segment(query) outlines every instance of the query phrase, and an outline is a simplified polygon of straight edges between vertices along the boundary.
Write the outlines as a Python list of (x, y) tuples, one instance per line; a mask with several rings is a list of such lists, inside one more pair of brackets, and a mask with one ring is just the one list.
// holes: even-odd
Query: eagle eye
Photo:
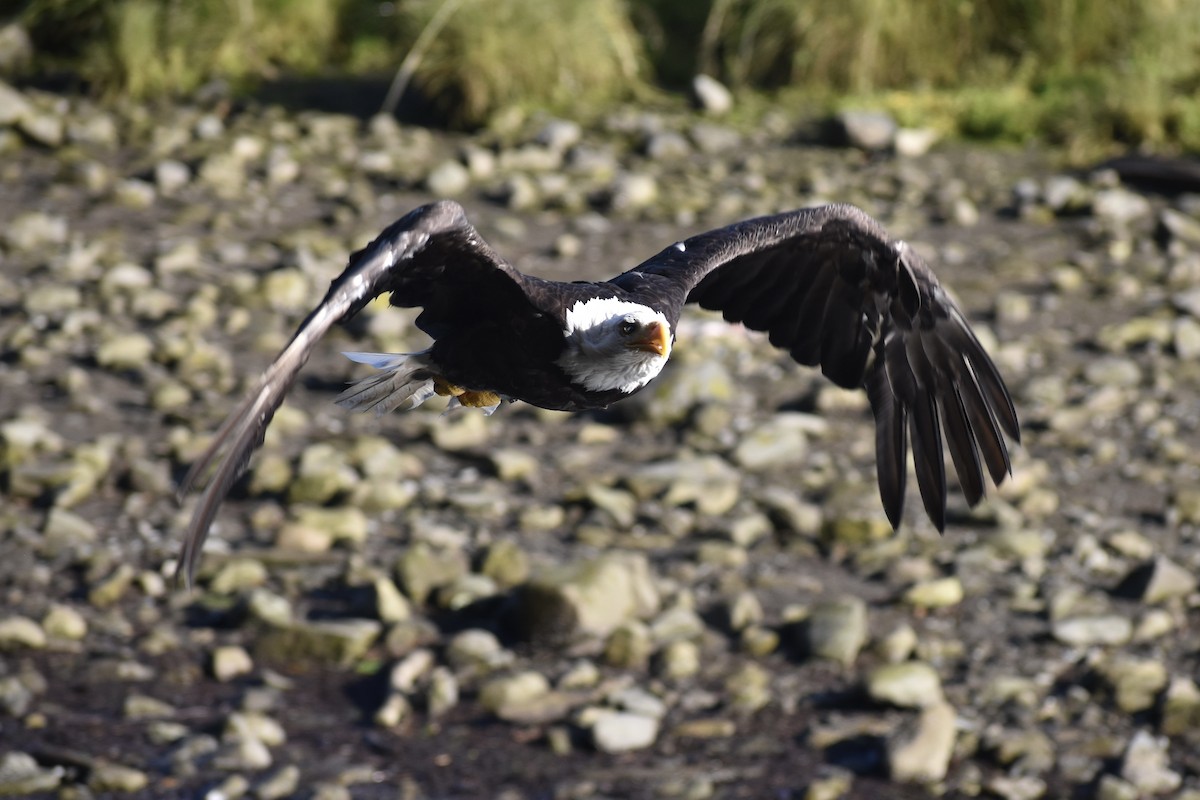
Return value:
[(622, 336), (630, 336), (638, 327), (635, 321), (628, 318), (623, 320), (619, 326), (619, 331)]

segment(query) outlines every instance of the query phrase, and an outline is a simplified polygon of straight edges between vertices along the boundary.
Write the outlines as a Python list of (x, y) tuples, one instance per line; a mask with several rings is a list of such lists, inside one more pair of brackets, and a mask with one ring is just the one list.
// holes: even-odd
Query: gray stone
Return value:
[(1176, 676), (1172, 679), (1163, 696), (1161, 719), (1161, 728), (1163, 733), (1171, 737), (1194, 733), (1200, 729), (1200, 688), (1192, 678)]
[(215, 593), (225, 595), (242, 593), (261, 586), (266, 583), (268, 576), (267, 569), (261, 561), (245, 558), (235, 558), (222, 565), (209, 583), (209, 589)]
[(814, 607), (803, 624), (805, 652), (815, 657), (832, 659), (846, 666), (853, 664), (868, 636), (866, 603), (858, 597), (849, 596), (839, 600), (822, 603)]
[(892, 148), (898, 125), (892, 116), (882, 111), (860, 110), (845, 110), (837, 115), (836, 120), (845, 144), (857, 148), (871, 151)]
[(30, 708), (35, 699), (35, 693), (17, 676), (10, 675), (0, 677), (0, 712), (10, 717), (20, 718), (24, 716)]
[(551, 688), (547, 679), (540, 673), (533, 671), (524, 671), (510, 675), (493, 678), (486, 682), (480, 690), (479, 699), (482, 706), (503, 720), (528, 724), (542, 724), (564, 718), (570, 711), (572, 701), (569, 696)]
[(18, 73), (28, 68), (32, 63), (35, 53), (34, 45), (30, 36), (24, 26), (17, 22), (10, 22), (0, 26), (0, 74), (11, 74)]
[(554, 119), (547, 122), (538, 133), (535, 140), (538, 144), (561, 153), (566, 151), (581, 141), (583, 132), (581, 126), (573, 120)]
[(445, 646), (445, 658), (455, 670), (465, 671), (469, 670), (486, 672), (511, 664), (514, 654), (504, 648), (495, 634), (483, 629), (469, 629), (456, 633)]
[(645, 143), (645, 154), (654, 161), (676, 161), (687, 157), (691, 151), (691, 147), (687, 139), (680, 133), (673, 131), (662, 131), (651, 135)]
[(568, 565), (536, 575), (519, 591), (519, 607), (523, 626), (530, 635), (559, 635), (569, 632), (601, 636), (607, 635), (625, 620), (646, 617), (657, 611), (660, 600), (646, 558), (637, 554), (611, 553), (595, 559)]
[(639, 714), (607, 710), (602, 710), (596, 717), (591, 727), (592, 742), (598, 751), (609, 753), (618, 753), (648, 748), (655, 743), (659, 731), (659, 721), (655, 718)]
[(67, 218), (36, 211), (28, 211), (17, 215), (6, 224), (2, 232), (3, 240), (8, 246), (17, 250), (29, 252), (52, 249), (66, 243), (69, 231)]
[(741, 713), (750, 714), (756, 712), (770, 703), (772, 699), (771, 684), (771, 674), (762, 666), (754, 662), (747, 662), (729, 674), (725, 681), (725, 689), (729, 696), (729, 705)]
[(127, 696), (125, 700), (123, 712), (126, 719), (134, 720), (159, 718), (164, 719), (174, 717), (177, 712), (174, 706), (160, 699), (145, 695), (135, 693)]
[(257, 781), (253, 787), (253, 793), (257, 800), (281, 800), (296, 793), (299, 787), (301, 772), (298, 766), (289, 764), (282, 767)]
[(961, 581), (956, 575), (916, 583), (904, 593), (903, 600), (916, 608), (927, 609), (942, 608), (958, 604), (963, 600), (964, 592)]
[(1192, 247), (1200, 246), (1200, 221), (1193, 217), (1171, 208), (1166, 208), (1159, 211), (1158, 233), (1170, 241), (1177, 241)]
[(286, 733), (281, 724), (273, 717), (261, 711), (251, 710), (241, 710), (231, 713), (228, 717), (222, 734), (223, 738), (252, 738), (272, 747), (284, 744), (287, 738)]
[(1182, 775), (1170, 768), (1169, 743), (1165, 737), (1156, 737), (1144, 730), (1138, 730), (1131, 738), (1122, 756), (1119, 771), (1120, 776), (1131, 784), (1141, 794), (1157, 795), (1175, 791), (1182, 784)]
[(650, 628), (653, 639), (658, 643), (662, 644), (683, 639), (699, 639), (705, 631), (705, 624), (698, 614), (690, 608), (680, 606), (676, 606), (661, 612), (650, 624)]
[(645, 689), (635, 686), (619, 689), (607, 697), (608, 702), (620, 709), (634, 713), (658, 719), (662, 719), (667, 714), (667, 705), (661, 698)]
[(377, 620), (361, 619), (340, 619), (342, 620), (296, 621), (270, 629), (256, 641), (255, 646), (259, 659), (280, 662), (309, 660), (344, 665), (352, 664), (364, 654), (381, 634), (382, 626)]
[(447, 160), (439, 164), (432, 169), (426, 179), (426, 188), (433, 195), (437, 197), (453, 197), (464, 193), (470, 185), (471, 175), (466, 166), (456, 160)]
[(690, 640), (678, 640), (665, 645), (658, 654), (656, 664), (656, 673), (664, 678), (672, 680), (681, 680), (689, 678), (697, 674), (701, 667), (701, 653), (699, 645), (695, 642)]
[(170, 196), (175, 194), (189, 183), (191, 179), (190, 169), (183, 162), (173, 159), (164, 159), (155, 165), (155, 183), (160, 193), (164, 196)]
[(43, 534), (48, 542), (52, 542), (56, 548), (74, 548), (94, 542), (97, 536), (97, 532), (94, 523), (84, 517), (69, 510), (60, 507), (56, 507), (51, 509), (47, 516)]
[(938, 140), (939, 136), (938, 132), (931, 128), (913, 128), (901, 127), (896, 130), (893, 143), (894, 148), (897, 155), (908, 157), (918, 157), (926, 154)]
[(908, 782), (935, 783), (945, 778), (957, 736), (957, 714), (953, 706), (946, 703), (940, 703), (922, 710), (916, 718), (892, 734), (887, 740), (887, 759), (889, 772), (893, 780)]
[(415, 689), (419, 681), (432, 669), (436, 662), (435, 656), (431, 650), (423, 648), (411, 652), (392, 668), (389, 678), (389, 685), (393, 690), (406, 694), (411, 694)]
[(272, 767), (273, 758), (267, 745), (259, 739), (245, 736), (230, 736), (224, 740), (213, 758), (213, 766), (222, 771), (259, 771)]
[(397, 565), (397, 571), (400, 582), (409, 598), (418, 605), (422, 605), (434, 590), (452, 583), (469, 571), (464, 553), (456, 549), (436, 549), (423, 542), (416, 542), (405, 551)]
[(1197, 576), (1160, 553), (1147, 563), (1135, 567), (1126, 577), (1118, 588), (1119, 592), (1128, 596), (1136, 597), (1147, 604), (1156, 604), (1175, 598), (1187, 596), (1197, 589)]
[(42, 768), (33, 756), (17, 750), (13, 750), (0, 755), (0, 796), (27, 796), (42, 792), (51, 792), (60, 787), (66, 772), (65, 767)]
[(56, 148), (63, 144), (65, 138), (66, 128), (64, 120), (56, 114), (41, 111), (34, 109), (21, 116), (16, 122), (16, 128), (30, 140), (40, 145), (51, 148)]
[(867, 694), (875, 701), (910, 708), (926, 708), (943, 702), (944, 698), (937, 671), (927, 663), (910, 661), (884, 665), (873, 670), (868, 677), (866, 685)]
[(214, 649), (211, 656), (210, 668), (213, 675), (219, 682), (227, 682), (243, 675), (251, 674), (254, 667), (253, 661), (249, 653), (239, 645), (224, 645)]
[(653, 175), (646, 173), (627, 173), (617, 177), (612, 184), (610, 190), (610, 202), (613, 209), (617, 211), (631, 212), (643, 209), (655, 203), (659, 195), (658, 182)]
[(719, 81), (705, 74), (698, 74), (693, 78), (691, 87), (693, 100), (698, 108), (705, 113), (715, 116), (724, 115), (732, 109), (733, 103), (732, 93)]
[(688, 135), (692, 142), (699, 151), (706, 155), (716, 155), (722, 153), (727, 153), (737, 149), (743, 143), (743, 138), (737, 130), (723, 125), (700, 121), (690, 126), (688, 130)]
[(769, 470), (803, 462), (807, 453), (807, 439), (809, 434), (822, 432), (825, 423), (812, 415), (800, 413), (789, 412), (777, 414), (744, 435), (734, 450), (733, 459), (742, 467), (752, 470)]
[(149, 784), (149, 776), (143, 771), (130, 767), (113, 763), (101, 762), (94, 765), (90, 771), (87, 785), (92, 791), (103, 794), (112, 793), (129, 793), (141, 791)]
[(617, 626), (609, 636), (605, 644), (604, 657), (607, 663), (619, 668), (632, 669), (642, 669), (648, 661), (653, 649), (653, 641), (648, 627), (637, 620), (627, 620)]
[(1077, 646), (1106, 645), (1117, 645), (1127, 643), (1132, 636), (1133, 625), (1130, 619), (1114, 614), (1098, 614), (1067, 617), (1053, 621), (1052, 632), (1055, 638), (1062, 643)]
[(458, 679), (453, 672), (443, 666), (438, 666), (431, 672), (426, 697), (426, 707), (429, 715), (436, 718), (443, 715), (457, 705), (459, 700), (459, 684)]
[(28, 649), (39, 649), (46, 646), (46, 635), (42, 627), (36, 621), (17, 614), (0, 619), (0, 652)]
[(1020, 775), (1016, 776), (1000, 775), (988, 780), (986, 787), (989, 792), (1005, 800), (1038, 800), (1045, 796), (1048, 787), (1046, 781), (1034, 775)]
[(8, 84), (0, 80), (0, 126), (8, 126), (13, 125), (33, 112), (33, 107), (29, 100), (19, 91)]
[(1090, 190), (1076, 178), (1068, 175), (1053, 175), (1046, 179), (1042, 187), (1042, 197), (1046, 205), (1057, 214), (1079, 213), (1087, 208), (1091, 202)]
[(42, 628), (50, 638), (79, 640), (88, 634), (88, 620), (74, 608), (61, 603), (54, 603), (42, 619)]
[(1152, 210), (1150, 203), (1144, 196), (1122, 188), (1113, 188), (1097, 191), (1093, 199), (1092, 210), (1095, 215), (1105, 221), (1117, 225), (1124, 225), (1149, 216)]
[(1120, 710), (1131, 714), (1147, 710), (1155, 706), (1159, 694), (1167, 687), (1168, 677), (1166, 667), (1159, 661), (1151, 659), (1138, 659), (1126, 656), (1118, 658), (1099, 667), (1098, 671), (1112, 693), (1116, 705)]

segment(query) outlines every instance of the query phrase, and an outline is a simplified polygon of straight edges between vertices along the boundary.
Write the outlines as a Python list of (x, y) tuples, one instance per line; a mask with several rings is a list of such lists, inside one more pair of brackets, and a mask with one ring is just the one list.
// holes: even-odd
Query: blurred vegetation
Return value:
[(395, 70), (443, 3), (457, 3), (416, 58), (412, 83), (452, 125), (480, 125), (504, 109), (541, 107), (576, 116), (599, 112), (617, 100), (651, 97), (652, 87), (681, 88), (699, 70), (719, 78), (747, 97), (771, 93), (777, 101), (822, 107), (883, 105), (911, 124), (933, 125), (955, 135), (1018, 141), (1036, 138), (1069, 145), (1085, 140), (1200, 148), (1200, 0), (623, 0), (162, 0), (27, 0), (17, 17), (31, 31), (44, 66), (73, 69), (100, 91), (144, 97), (186, 94), (214, 76), (245, 89), (278, 75), (384, 74)]

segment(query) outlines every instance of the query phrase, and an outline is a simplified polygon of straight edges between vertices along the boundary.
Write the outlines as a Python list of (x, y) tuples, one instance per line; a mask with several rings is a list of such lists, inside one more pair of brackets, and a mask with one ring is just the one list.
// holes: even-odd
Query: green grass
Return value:
[[(932, 124), (950, 134), (993, 140), (1023, 141), (1038, 138), (1073, 147), (1084, 141), (1200, 148), (1200, 0), (626, 0), (450, 0), (458, 4), (423, 43), (412, 81), (453, 125), (478, 126), (511, 108), (545, 108), (565, 114), (591, 115), (629, 98), (644, 98), (652, 85), (680, 88), (699, 70), (715, 75), (746, 96), (802, 97), (806, 106), (884, 105), (912, 124)], [(75, 68), (102, 91), (141, 98), (185, 94), (214, 76), (244, 87), (278, 74), (392, 73), (446, 0), (399, 0), (392, 6), (366, 0), (29, 0), (20, 16), (33, 34), (43, 61)]]

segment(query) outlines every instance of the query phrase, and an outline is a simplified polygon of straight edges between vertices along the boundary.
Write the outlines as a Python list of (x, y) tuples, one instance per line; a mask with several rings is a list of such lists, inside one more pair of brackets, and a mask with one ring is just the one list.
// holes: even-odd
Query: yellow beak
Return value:
[(665, 326), (658, 322), (651, 322), (638, 337), (630, 341), (629, 347), (646, 352), (651, 352), (661, 356), (668, 353), (670, 349), (670, 338)]

